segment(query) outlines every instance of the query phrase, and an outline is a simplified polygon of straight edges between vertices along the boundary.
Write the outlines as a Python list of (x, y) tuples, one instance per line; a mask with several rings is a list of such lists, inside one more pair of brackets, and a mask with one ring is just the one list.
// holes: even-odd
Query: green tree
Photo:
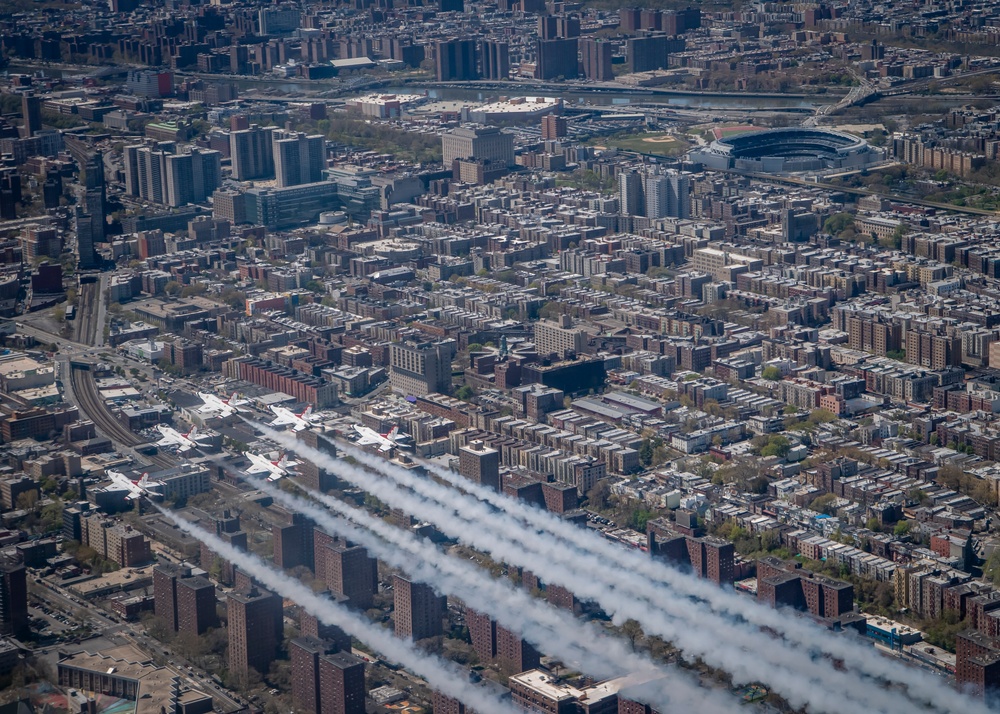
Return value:
[(820, 424), (832, 422), (837, 420), (837, 416), (832, 412), (826, 409), (819, 408), (812, 411), (808, 417), (808, 421), (813, 424)]
[(783, 436), (777, 435), (771, 437), (768, 444), (760, 450), (760, 455), (764, 457), (775, 456), (783, 458), (787, 455), (791, 447), (789, 440)]
[(823, 225), (823, 231), (829, 234), (836, 236), (849, 227), (853, 227), (854, 223), (854, 218), (852, 214), (844, 212), (834, 214), (827, 218)]
[(782, 377), (782, 372), (778, 367), (771, 365), (764, 368), (761, 375), (763, 379), (771, 381), (779, 381)]
[(983, 576), (996, 586), (1000, 587), (1000, 548), (994, 548), (989, 556), (983, 566)]
[(455, 397), (461, 400), (466, 401), (470, 401), (475, 394), (474, 390), (469, 385), (464, 385), (455, 391)]
[(836, 511), (835, 504), (838, 498), (835, 494), (828, 493), (818, 497), (811, 502), (809, 506), (811, 510), (833, 516)]
[(647, 436), (642, 442), (640, 446), (639, 453), (640, 462), (645, 466), (649, 466), (652, 462), (653, 456), (653, 447), (652, 440)]
[(195, 283), (183, 287), (180, 293), (182, 297), (187, 297), (200, 296), (206, 294), (208, 289), (207, 286), (201, 283)]

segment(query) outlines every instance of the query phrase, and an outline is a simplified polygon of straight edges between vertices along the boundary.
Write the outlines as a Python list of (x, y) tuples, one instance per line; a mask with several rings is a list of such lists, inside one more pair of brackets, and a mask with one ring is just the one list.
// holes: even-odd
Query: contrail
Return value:
[(288, 599), (292, 600), (326, 624), (336, 626), (375, 649), (386, 659), (396, 663), (426, 680), (431, 687), (448, 696), (475, 705), (476, 710), (494, 714), (518, 714), (517, 710), (488, 691), (470, 683), (465, 672), (451, 663), (416, 648), (409, 643), (395, 637), (387, 631), (330, 600), (319, 596), (301, 582), (272, 568), (255, 555), (239, 550), (210, 532), (181, 518), (169, 510), (154, 503), (153, 505), (179, 528), (209, 546), (216, 554), (241, 568), (268, 588)]
[[(303, 488), (311, 496), (361, 528), (346, 523), (312, 501), (290, 494), (261, 479), (249, 477), (248, 481), (287, 507), (307, 516), (330, 533), (336, 533), (364, 546), (384, 562), (436, 588), (439, 592), (457, 597), (497, 620), (507, 628), (520, 634), (540, 651), (553, 655), (591, 675), (603, 679), (630, 673), (660, 674), (661, 681), (651, 682), (642, 691), (653, 699), (645, 702), (664, 711), (669, 707), (696, 707), (703, 712), (725, 712), (732, 709), (733, 699), (695, 683), (687, 673), (673, 667), (668, 672), (650, 660), (631, 651), (620, 638), (610, 636), (605, 632), (529, 595), (506, 580), (497, 580), (480, 568), (448, 555), (432, 544), (332, 497)], [(669, 674), (669, 681), (661, 678)]]
[[(427, 479), (418, 479), (406, 471), (359, 453), (353, 454), (361, 462), (394, 474), (402, 483), (422, 495), (413, 494), (353, 468), (286, 435), (264, 428), (268, 435), (395, 506), (432, 521), (452, 535), (499, 558), (534, 570), (585, 598), (594, 600), (619, 621), (630, 617), (643, 623), (648, 632), (665, 636), (692, 654), (715, 666), (722, 667), (739, 682), (766, 681), (794, 706), (807, 706), (830, 711), (841, 711), (846, 701), (854, 701), (856, 706), (879, 711), (897, 711), (913, 705), (887, 693), (881, 683), (849, 678), (820, 659), (821, 653), (814, 647), (804, 652), (793, 647), (784, 647), (755, 628), (748, 628), (741, 616), (722, 617), (689, 598), (675, 596), (628, 571), (613, 567), (614, 560), (582, 573), (579, 564), (594, 561), (591, 553), (586, 560), (574, 559), (571, 566), (565, 565), (567, 545), (525, 530), (488, 506)], [(976, 704), (970, 701), (956, 704), (954, 692), (938, 711), (967, 711)], [(817, 628), (817, 640), (828, 636)], [(729, 642), (730, 648), (718, 648), (719, 642)], [(700, 631), (694, 631), (690, 623), (696, 623)], [(899, 671), (890, 674), (898, 679)]]
[[(718, 613), (773, 629), (785, 639), (787, 631), (794, 634), (791, 644), (805, 649), (809, 658), (821, 653), (841, 660), (861, 677), (886, 679), (906, 685), (909, 697), (919, 702), (927, 702), (937, 711), (969, 711), (979, 705), (982, 712), (988, 711), (982, 704), (971, 699), (956, 701), (955, 690), (938, 686), (917, 670), (900, 666), (869, 647), (860, 647), (848, 637), (834, 637), (800, 617), (788, 617), (787, 613), (749, 603), (739, 596), (630, 550), (615, 547), (601, 537), (565, 522), (540, 509), (534, 508), (431, 465), (436, 475), (460, 486), (476, 498), (517, 514), (530, 529), (558, 537), (581, 557), (594, 557), (596, 552), (606, 558), (611, 571), (618, 569), (619, 575), (611, 576), (611, 585), (626, 584), (653, 604), (657, 601), (656, 584), (649, 579), (667, 584), (684, 595), (720, 605)], [(362, 463), (385, 473), (391, 473), (423, 495), (452, 503), (454, 492), (426, 479), (418, 480), (408, 471), (371, 456), (355, 448), (345, 448), (346, 452)], [(513, 529), (512, 535), (520, 539), (523, 529)], [(882, 692), (881, 684), (869, 682)], [(636, 580), (637, 572), (648, 577)]]
[[(888, 679), (905, 684), (910, 695), (919, 700), (924, 700), (945, 712), (956, 706), (954, 690), (936, 685), (933, 679), (923, 676), (918, 670), (899, 665), (870, 647), (861, 646), (850, 637), (830, 637), (816, 626), (800, 616), (790, 617), (785, 611), (757, 606), (749, 607), (745, 598), (731, 591), (716, 587), (653, 558), (615, 545), (603, 538), (560, 519), (548, 512), (491, 490), (434, 464), (428, 464), (428, 469), (435, 475), (472, 496), (500, 508), (530, 527), (557, 537), (582, 554), (598, 555), (619, 567), (644, 576), (680, 594), (697, 598), (712, 606), (714, 611), (740, 617), (748, 622), (780, 632), (782, 639), (796, 646), (818, 651), (843, 662), (843, 666), (865, 676)], [(359, 460), (372, 458), (366, 454), (354, 454)]]

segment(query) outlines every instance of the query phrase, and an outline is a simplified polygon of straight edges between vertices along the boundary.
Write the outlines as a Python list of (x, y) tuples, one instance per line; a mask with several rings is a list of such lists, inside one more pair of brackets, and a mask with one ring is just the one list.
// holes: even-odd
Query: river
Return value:
[[(619, 94), (612, 90), (586, 91), (573, 90), (556, 92), (550, 89), (536, 89), (512, 87), (489, 91), (448, 87), (422, 87), (415, 84), (404, 87), (390, 87), (380, 91), (391, 93), (414, 93), (425, 91), (431, 98), (443, 100), (463, 100), (483, 102), (494, 100), (499, 96), (561, 96), (566, 103), (581, 104), (626, 106), (632, 104), (668, 104), (684, 108), (783, 109), (788, 108), (813, 108), (818, 102), (798, 97), (757, 97), (689, 94), (631, 93), (623, 92)], [(835, 97), (831, 96), (826, 102), (834, 101)]]
[[(567, 103), (606, 106), (665, 104), (680, 108), (735, 109), (759, 110), (776, 109), (810, 109), (819, 104), (836, 102), (836, 95), (825, 96), (819, 95), (815, 99), (799, 97), (775, 97), (698, 94), (667, 94), (604, 90), (587, 91), (576, 88), (566, 91), (512, 86), (493, 90), (466, 89), (455, 87), (430, 87), (414, 83), (403, 86), (391, 86), (377, 91), (388, 93), (420, 93), (425, 91), (432, 99), (483, 102), (494, 100), (500, 96), (561, 96)], [(341, 87), (338, 80), (299, 81), (286, 79), (256, 79), (221, 76), (217, 80), (234, 82), (241, 92), (265, 89), (277, 90), (285, 94), (304, 95)], [(50, 77), (70, 77), (88, 72), (94, 68), (82, 67), (77, 70), (64, 66), (34, 66), (11, 64), (5, 70), (12, 73), (33, 73), (40, 70)]]

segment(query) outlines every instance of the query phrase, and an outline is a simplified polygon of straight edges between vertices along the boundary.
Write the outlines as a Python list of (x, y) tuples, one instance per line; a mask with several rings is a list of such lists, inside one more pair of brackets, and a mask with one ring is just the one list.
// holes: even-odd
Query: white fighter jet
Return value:
[(268, 473), (268, 481), (276, 481), (283, 477), (292, 473), (292, 468), (300, 463), (296, 461), (288, 460), (287, 455), (283, 455), (278, 461), (272, 461), (265, 457), (248, 451), (243, 453), (251, 462), (251, 466), (246, 469), (246, 473), (251, 474), (257, 474)]
[(204, 404), (198, 408), (198, 412), (204, 414), (217, 414), (224, 418), (241, 411), (247, 411), (239, 407), (249, 403), (249, 400), (242, 400), (238, 399), (238, 394), (234, 392), (228, 399), (224, 399), (212, 393), (198, 393)]
[(160, 441), (156, 442), (156, 446), (177, 446), (179, 452), (184, 452), (194, 448), (199, 448), (203, 445), (198, 443), (198, 439), (204, 439), (209, 437), (197, 436), (197, 427), (193, 427), (189, 432), (183, 434), (172, 428), (164, 425), (157, 425), (157, 428), (163, 437)]
[(298, 432), (310, 427), (314, 421), (318, 418), (312, 414), (312, 406), (307, 407), (304, 411), (298, 414), (285, 407), (271, 405), (270, 410), (278, 417), (270, 423), (271, 426), (294, 425), (292, 430)]
[(145, 496), (151, 498), (163, 498), (163, 494), (161, 490), (165, 484), (159, 481), (153, 481), (149, 480), (148, 475), (144, 473), (140, 480), (133, 480), (118, 471), (110, 470), (107, 473), (114, 487), (130, 491), (126, 498), (128, 500), (135, 500)]
[(356, 444), (363, 446), (374, 445), (379, 445), (379, 450), (385, 452), (395, 447), (399, 447), (406, 448), (406, 445), (400, 443), (398, 433), (399, 431), (398, 426), (394, 426), (390, 431), (385, 434), (381, 434), (373, 429), (359, 425), (354, 425), (354, 429), (361, 437)]

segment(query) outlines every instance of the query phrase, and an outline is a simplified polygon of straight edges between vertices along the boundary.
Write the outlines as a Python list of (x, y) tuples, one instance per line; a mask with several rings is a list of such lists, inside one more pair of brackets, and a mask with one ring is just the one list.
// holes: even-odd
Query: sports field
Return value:
[(671, 134), (665, 133), (641, 133), (637, 134), (623, 134), (606, 137), (602, 137), (598, 140), (601, 145), (606, 147), (664, 156), (678, 156), (687, 151), (689, 145), (686, 141)]

